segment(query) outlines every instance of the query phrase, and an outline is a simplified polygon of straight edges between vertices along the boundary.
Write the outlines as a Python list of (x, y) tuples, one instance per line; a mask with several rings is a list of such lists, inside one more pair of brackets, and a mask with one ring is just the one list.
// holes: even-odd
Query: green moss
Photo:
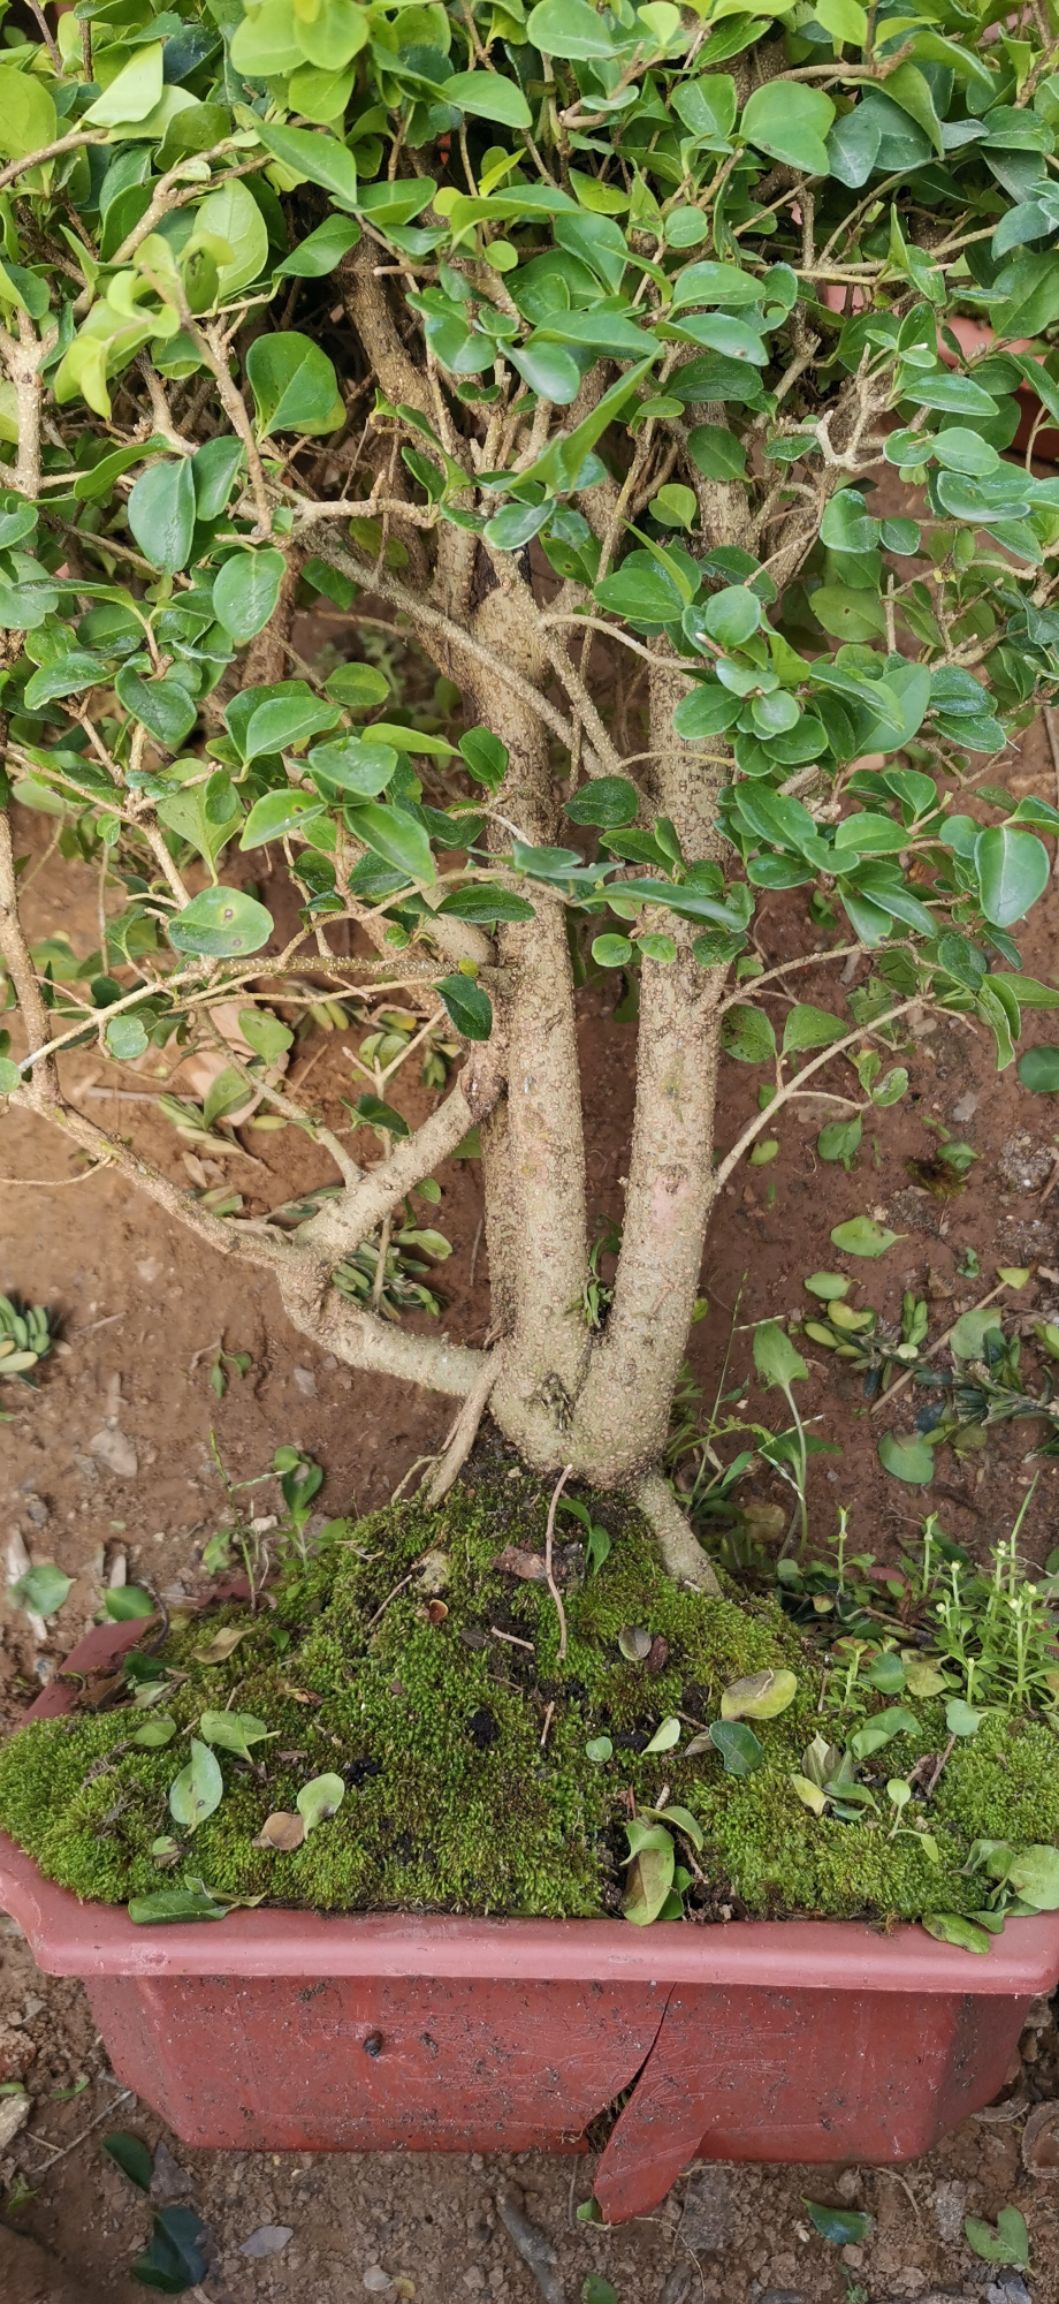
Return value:
[[(526, 1474), (458, 1491), (437, 1516), (407, 1504), (355, 1523), (333, 1523), (317, 1556), (291, 1565), (257, 1616), (229, 1607), (173, 1630), (157, 1661), (167, 1671), (164, 1706), (179, 1732), (162, 1751), (129, 1743), (145, 1714), (128, 1703), (29, 1725), (0, 1749), (0, 1825), (33, 1854), (44, 1872), (83, 1896), (115, 1901), (200, 1877), (218, 1892), (331, 1910), (418, 1908), (572, 1916), (619, 1910), (629, 1791), (643, 1807), (667, 1795), (696, 1813), (706, 1838), (692, 1907), (767, 1915), (796, 1911), (883, 1918), (974, 1909), (981, 1889), (963, 1870), (974, 1839), (1059, 1840), (1059, 1747), (1046, 1725), (990, 1715), (973, 1742), (954, 1749), (930, 1809), (937, 1862), (911, 1831), (891, 1837), (884, 1782), (945, 1742), (941, 1706), (919, 1705), (917, 1734), (890, 1745), (873, 1765), (880, 1812), (854, 1824), (818, 1818), (798, 1802), (789, 1782), (815, 1732), (844, 1741), (850, 1724), (818, 1712), (819, 1658), (771, 1599), (699, 1598), (668, 1582), (638, 1516), (609, 1500), (598, 1507), (614, 1541), (604, 1570), (586, 1580), (569, 1522), (556, 1541), (567, 1637), (547, 1587), (496, 1568), (505, 1546), (542, 1552), (546, 1507)], [(799, 1674), (799, 1696), (783, 1716), (758, 1726), (766, 1763), (747, 1779), (728, 1777), (714, 1753), (647, 1755), (642, 1749), (664, 1716), (681, 1714), (686, 1734), (718, 1717), (724, 1686), (747, 1673), (786, 1664)], [(167, 1871), (151, 1853), (152, 1842), (175, 1832), (167, 1797), (204, 1708), (256, 1713), (272, 1732), (249, 1764), (223, 1753), (224, 1798)], [(339, 1771), (348, 1785), (341, 1809), (292, 1854), (253, 1847), (267, 1814), (294, 1807), (299, 1787), (323, 1772)], [(246, 1631), (234, 1653), (216, 1666), (203, 1658), (218, 1626), (230, 1621)], [(633, 1627), (652, 1635), (646, 1662), (627, 1661), (618, 1636)], [(606, 1734), (615, 1749), (604, 1765), (588, 1761), (585, 1744)]]

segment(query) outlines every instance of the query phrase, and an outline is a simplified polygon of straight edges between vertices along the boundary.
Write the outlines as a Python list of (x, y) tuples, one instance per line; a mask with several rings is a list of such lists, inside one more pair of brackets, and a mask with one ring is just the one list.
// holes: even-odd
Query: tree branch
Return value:
[(450, 1094), (418, 1129), (395, 1144), (387, 1156), (365, 1172), (337, 1198), (326, 1201), (298, 1233), (299, 1242), (335, 1261), (351, 1254), (397, 1208), (410, 1191), (456, 1150), (476, 1122), (491, 1109), (501, 1091), (501, 1068), (495, 1051), (490, 1062), (488, 1054), (471, 1060)]

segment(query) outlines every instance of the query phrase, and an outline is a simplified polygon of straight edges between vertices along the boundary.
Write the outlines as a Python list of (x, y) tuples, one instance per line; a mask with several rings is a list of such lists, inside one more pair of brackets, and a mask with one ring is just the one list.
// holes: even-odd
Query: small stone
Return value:
[(809, 2304), (802, 2292), (786, 2288), (770, 2288), (756, 2291), (753, 2298), (753, 2304)]
[(937, 2183), (934, 2189), (933, 2209), (935, 2222), (939, 2237), (948, 2245), (958, 2245), (962, 2240), (967, 2197), (966, 2185), (954, 2180), (946, 2180)]
[(952, 1108), (951, 1117), (954, 1122), (960, 1125), (966, 1124), (974, 1117), (979, 1101), (979, 1096), (977, 1092), (968, 1092), (959, 1098)]
[(835, 2188), (841, 2200), (847, 2204), (855, 2204), (860, 2198), (862, 2190), (862, 2174), (857, 2168), (847, 2168), (840, 2173), (835, 2181)]
[(472, 2293), (478, 2293), (486, 2286), (486, 2277), (480, 2267), (472, 2266), (464, 2273), (462, 2283), (465, 2289)]
[(295, 1365), (292, 1370), (292, 1376), (294, 1384), (303, 1397), (310, 1399), (317, 1397), (317, 1384), (315, 1374), (310, 1368), (300, 1365)]
[(292, 2236), (293, 2228), (275, 2224), (267, 2224), (259, 2227), (241, 2244), (238, 2253), (245, 2258), (258, 2259), (270, 2257), (284, 2250)]
[(22, 2080), (32, 2064), (37, 2053), (35, 2044), (23, 2030), (10, 2025), (3, 2025), (0, 2029), (0, 2084)]
[(680, 2242), (692, 2257), (697, 2257), (721, 2254), (732, 2238), (734, 2221), (729, 2176), (723, 2166), (707, 2164), (696, 2171), (687, 2184), (680, 2227)]
[(116, 1426), (105, 1428), (94, 1436), (88, 1444), (90, 1454), (115, 1475), (122, 1478), (135, 1478), (140, 1467), (137, 1452), (131, 1440)]
[(390, 2274), (377, 2264), (368, 2267), (362, 2277), (362, 2287), (370, 2293), (385, 2295), (392, 2293), (394, 2285)]
[(1015, 2270), (1006, 2269), (1000, 2272), (986, 2290), (986, 2304), (1032, 2304), (1031, 2293), (1021, 2273)]
[(1024, 2167), (1036, 2177), (1059, 2178), (1059, 2102), (1046, 2102), (1039, 2105), (1031, 2112), (1023, 2130), (1021, 2149)]
[(23, 1508), (31, 1523), (38, 1527), (45, 1526), (51, 1517), (49, 1505), (38, 1495), (32, 1493), (26, 1496)]
[(691, 2304), (692, 2292), (692, 2272), (689, 2266), (678, 2265), (670, 2271), (658, 2296), (658, 2304)]
[(27, 2123), (32, 2106), (32, 2100), (27, 2092), (0, 2098), (0, 2152), (5, 2151)]
[(176, 2159), (165, 2140), (161, 2139), (155, 2148), (153, 2170), (149, 2191), (152, 2200), (169, 2203), (188, 2196), (192, 2189), (192, 2180)]

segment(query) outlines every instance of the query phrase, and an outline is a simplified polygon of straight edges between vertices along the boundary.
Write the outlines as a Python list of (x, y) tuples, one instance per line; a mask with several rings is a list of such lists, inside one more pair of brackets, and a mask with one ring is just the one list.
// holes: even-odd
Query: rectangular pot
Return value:
[[(608, 2222), (650, 2212), (692, 2159), (892, 2162), (914, 2157), (995, 2095), (1005, 2079), (1029, 2002), (1059, 1980), (1059, 1914), (1010, 1922), (984, 1958), (936, 1942), (912, 1926), (882, 1936), (861, 1924), (814, 1921), (632, 1927), (620, 1921), (500, 1921), (437, 1915), (316, 1915), (287, 1909), (236, 1911), (222, 1922), (136, 1927), (120, 1907), (80, 1903), (0, 1835), (0, 1902), (20, 1923), (44, 1972), (82, 1977), (115, 2073), (189, 2145), (260, 2150), (578, 2150), (620, 2097), (596, 2173), (596, 2195)], [(131, 1625), (102, 1627), (73, 1652), (72, 1670), (96, 1669), (137, 1637)], [(52, 1714), (70, 1707), (70, 1689), (52, 1686), (33, 1710)]]

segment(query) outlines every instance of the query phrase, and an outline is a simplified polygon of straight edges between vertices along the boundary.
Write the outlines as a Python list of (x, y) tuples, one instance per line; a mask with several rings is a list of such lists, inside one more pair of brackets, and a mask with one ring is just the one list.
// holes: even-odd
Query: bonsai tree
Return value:
[[(0, 72), (2, 564), (7, 809), (0, 838), (0, 945), (8, 1003), (0, 1088), (226, 1256), (268, 1268), (288, 1320), (343, 1362), (449, 1395), (457, 1417), (431, 1493), (454, 1480), (485, 1410), (548, 1495), (566, 1478), (638, 1499), (674, 1578), (709, 1590), (713, 1572), (659, 1470), (713, 1209), (725, 1182), (789, 1100), (823, 1079), (883, 1108), (902, 1095), (905, 1022), (924, 1007), (979, 1020), (1010, 1064), (1023, 1010), (1055, 998), (1020, 971), (1017, 929), (1047, 883), (1059, 810), (1005, 790), (1003, 755), (1059, 681), (1059, 480), (1034, 474), (1037, 427), (1057, 421), (1059, 47), (1040, 11), (938, 0), (927, 16), (848, 0), (719, 0), (717, 5), (321, 0), (125, 0), (57, 13), (33, 1), (8, 17)], [(139, 1072), (141, 1090), (196, 1051), (222, 1051), (205, 1103), (161, 1099), (185, 1131), (249, 1112), (312, 1137), (332, 1174), (307, 1201), (248, 1211), (236, 1193), (188, 1187), (78, 1105), (71, 1055), (89, 1044)], [(588, 1223), (575, 1023), (579, 996), (611, 970), (635, 1029), (635, 1107), (617, 1259), (604, 1287)], [(369, 1001), (391, 1051), (420, 1036), (438, 1095), (420, 1126), (372, 1094), (337, 1134), (284, 1085), (288, 1049), (334, 1001)], [(493, 1340), (473, 1350), (423, 1311), (431, 1238), (405, 1204), (477, 1130), (484, 1183)], [(45, 812), (60, 856), (99, 873), (99, 942), (77, 951), (23, 899), (26, 809)], [(757, 1105), (733, 1143), (714, 1143), (716, 1074), (723, 1055), (756, 1067)], [(756, 908), (767, 891), (799, 890), (802, 950), (774, 961)], [(836, 965), (828, 1008), (798, 999), (801, 970)]]

